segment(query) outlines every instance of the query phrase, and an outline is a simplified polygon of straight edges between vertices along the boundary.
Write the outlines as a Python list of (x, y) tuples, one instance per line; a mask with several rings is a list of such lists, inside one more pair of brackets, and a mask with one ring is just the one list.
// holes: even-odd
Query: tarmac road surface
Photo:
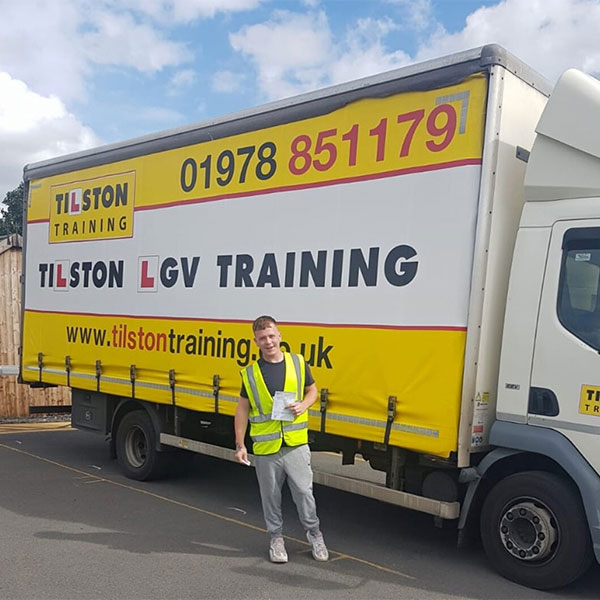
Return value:
[(507, 581), (495, 573), (478, 547), (457, 551), (453, 527), (435, 528), (432, 517), (320, 486), (314, 488), (331, 560), (326, 563), (314, 562), (288, 493), (285, 497), (286, 543), (291, 562), (282, 566), (268, 563), (267, 543), (253, 468), (196, 455), (189, 473), (180, 478), (154, 482), (135, 482), (122, 476), (101, 436), (74, 430), (64, 423), (0, 424), (0, 599), (223, 599), (387, 599), (477, 599), (600, 598), (600, 567), (594, 567), (584, 578), (569, 588), (553, 593), (536, 592)]

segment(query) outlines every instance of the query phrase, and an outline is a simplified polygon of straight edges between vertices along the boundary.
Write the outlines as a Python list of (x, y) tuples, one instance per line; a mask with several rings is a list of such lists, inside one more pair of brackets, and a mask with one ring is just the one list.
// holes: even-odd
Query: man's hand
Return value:
[(249, 465), (247, 450), (243, 443), (248, 423), (248, 418), (250, 405), (248, 399), (240, 396), (238, 403), (234, 419), (234, 426), (236, 445), (236, 451), (234, 455), (235, 459), (242, 464)]
[(301, 415), (313, 405), (317, 399), (317, 388), (315, 383), (314, 383), (304, 389), (304, 400), (301, 402), (294, 402), (286, 405), (286, 408), (294, 415), (294, 419)]
[(245, 446), (236, 446), (237, 449), (234, 456), (237, 461), (238, 462), (244, 464), (248, 466), (250, 463), (248, 459), (248, 457), (247, 450)]
[(286, 405), (286, 409), (287, 409), (293, 414), (294, 418), (296, 418), (304, 413), (308, 409), (304, 402), (293, 402)]

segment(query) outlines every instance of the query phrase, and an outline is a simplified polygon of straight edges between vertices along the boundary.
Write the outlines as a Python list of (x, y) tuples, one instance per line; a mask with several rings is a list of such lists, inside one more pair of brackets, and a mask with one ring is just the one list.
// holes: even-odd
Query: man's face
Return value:
[(281, 335), (276, 326), (274, 325), (269, 325), (269, 326), (254, 333), (255, 342), (260, 349), (264, 358), (268, 360), (280, 357), (281, 350), (280, 349)]

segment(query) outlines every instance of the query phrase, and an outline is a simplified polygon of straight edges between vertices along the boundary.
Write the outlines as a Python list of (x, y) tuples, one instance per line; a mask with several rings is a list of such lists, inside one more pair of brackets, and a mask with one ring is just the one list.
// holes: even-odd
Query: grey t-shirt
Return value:
[[(267, 388), (272, 397), (278, 391), (283, 391), (285, 380), (285, 359), (277, 363), (271, 363), (266, 361), (261, 357), (258, 362), (261, 371)], [(314, 379), (311, 373), (310, 368), (305, 361), (305, 388), (314, 383)], [(242, 383), (240, 395), (245, 398), (249, 398), (243, 382)]]

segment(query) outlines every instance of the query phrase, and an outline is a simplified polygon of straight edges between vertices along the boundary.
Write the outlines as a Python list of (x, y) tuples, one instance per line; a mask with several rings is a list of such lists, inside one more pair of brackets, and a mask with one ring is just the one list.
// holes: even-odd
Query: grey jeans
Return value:
[(281, 504), (281, 495), (283, 484), (287, 480), (294, 502), (297, 508), (299, 518), (305, 530), (315, 534), (319, 532), (319, 520), (317, 516), (315, 500), (313, 494), (313, 478), (311, 466), (311, 455), (308, 443), (300, 446), (292, 447), (283, 446), (277, 453), (269, 455), (255, 455), (255, 464), (262, 504), (263, 512), (267, 530), (271, 537), (281, 537), (283, 530), (283, 522)]

